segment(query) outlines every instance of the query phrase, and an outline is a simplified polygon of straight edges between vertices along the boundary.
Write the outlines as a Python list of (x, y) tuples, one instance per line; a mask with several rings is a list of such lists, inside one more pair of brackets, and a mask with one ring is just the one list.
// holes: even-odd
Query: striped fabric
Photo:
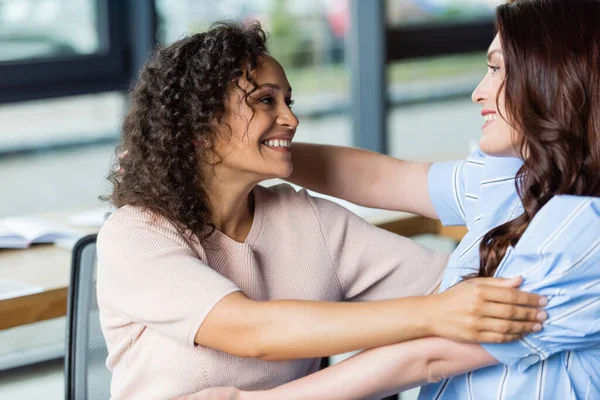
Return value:
[[(476, 400), (527, 399), (600, 399), (600, 199), (570, 196), (556, 196), (538, 213), (517, 245), (509, 249), (495, 275), (505, 277), (523, 275), (524, 283), (522, 289), (547, 296), (550, 302), (546, 308), (549, 316), (542, 331), (516, 342), (505, 344), (484, 345), (485, 349), (503, 364), (486, 368), (422, 387), (419, 399), (451, 400), (456, 399)], [(429, 180), (432, 199), (442, 222), (448, 225), (466, 224), (470, 230), (451, 257), (441, 290), (445, 290), (460, 281), (464, 275), (477, 271), (479, 262), (478, 246), (484, 234), (492, 228), (520, 215), (524, 211), (515, 190), (514, 176), (522, 162), (518, 159), (489, 157), (479, 152), (460, 162), (435, 164), (431, 169)]]

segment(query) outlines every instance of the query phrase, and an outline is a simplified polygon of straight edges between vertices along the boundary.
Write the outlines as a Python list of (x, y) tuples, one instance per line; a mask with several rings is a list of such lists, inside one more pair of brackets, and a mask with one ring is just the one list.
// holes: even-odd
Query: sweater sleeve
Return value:
[(327, 243), (334, 267), (345, 299), (354, 301), (379, 300), (429, 294), (435, 289), (442, 279), (448, 256), (428, 249), (406, 238), (373, 226), (343, 207), (327, 200), (309, 196), (316, 214), (321, 224), (321, 230)]
[(105, 224), (99, 234), (97, 246), (98, 258), (97, 283), (98, 299), (100, 310), (118, 314), (132, 323), (139, 323), (172, 339), (194, 347), (195, 336), (205, 318), (213, 307), (226, 295), (239, 290), (236, 285), (205, 264), (172, 225), (160, 217), (150, 218), (147, 213), (118, 210)]

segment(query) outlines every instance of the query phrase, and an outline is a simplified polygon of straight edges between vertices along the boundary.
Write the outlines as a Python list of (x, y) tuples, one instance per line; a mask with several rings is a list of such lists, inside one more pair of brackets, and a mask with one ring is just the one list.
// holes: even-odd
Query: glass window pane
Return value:
[[(443, 160), (464, 158), (477, 143), (480, 133), (481, 119), (478, 108), (470, 101), (470, 95), (486, 72), (486, 56), (483, 50), (479, 53), (454, 55), (393, 62), (388, 65), (388, 96), (391, 107), (388, 114), (389, 132), (387, 142), (390, 154), (399, 158), (418, 160)], [(497, 6), (503, 4), (507, 0), (386, 0), (388, 24), (394, 27), (408, 26), (413, 27), (442, 25), (446, 23), (468, 24), (475, 21), (492, 20)]]
[(159, 41), (163, 44), (170, 44), (184, 35), (208, 29), (212, 23), (222, 20), (237, 20), (242, 21), (259, 20), (270, 35), (269, 44), (270, 53), (282, 64), (293, 89), (295, 102), (294, 109), (301, 122), (297, 132), (296, 140), (344, 145), (352, 144), (351, 124), (349, 112), (349, 73), (345, 63), (346, 53), (345, 49), (349, 23), (348, 4), (346, 0), (155, 0), (159, 17)]
[(395, 26), (400, 26), (418, 24), (431, 24), (449, 22), (465, 22), (492, 18), (495, 8), (506, 1), (504, 0), (387, 0), (387, 5), (388, 24)]
[(119, 135), (122, 118), (126, 109), (126, 99), (123, 93), (110, 92), (101, 94), (0, 105), (0, 187), (4, 188), (0, 205), (0, 217), (43, 212), (48, 210), (73, 209), (100, 206), (98, 196), (107, 193), (106, 177)]
[(388, 139), (388, 148), (391, 155), (404, 159), (419, 160), (447, 160), (464, 158), (471, 150), (473, 143), (477, 143), (480, 132), (481, 121), (480, 108), (471, 102), (470, 95), (486, 72), (486, 56), (485, 52), (471, 54), (437, 57), (391, 63), (388, 67), (388, 92), (390, 108), (388, 115), (389, 134)]
[(98, 2), (103, 0), (0, 0), (0, 62), (70, 57), (77, 55), (86, 55), (96, 53), (102, 50), (98, 29), (97, 16)]

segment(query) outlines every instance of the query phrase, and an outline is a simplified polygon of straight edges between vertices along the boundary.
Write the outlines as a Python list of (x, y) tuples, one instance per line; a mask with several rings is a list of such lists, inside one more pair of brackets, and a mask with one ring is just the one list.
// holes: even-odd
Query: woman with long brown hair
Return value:
[[(427, 215), (438, 215), (445, 224), (466, 224), (470, 231), (452, 255), (441, 287), (442, 291), (472, 277), (524, 276), (522, 288), (549, 297), (548, 318), (543, 330), (510, 344), (467, 344), (439, 338), (428, 338), (369, 350), (325, 370), (270, 391), (241, 393), (234, 389), (215, 389), (191, 398), (287, 399), (338, 400), (377, 398), (423, 384), (420, 399), (452, 400), (467, 399), (600, 399), (600, 0), (520, 0), (498, 7), (496, 22), (498, 33), (488, 52), (488, 73), (473, 94), (473, 101), (481, 106), (484, 122), (480, 150), (462, 162), (434, 164), (408, 163), (359, 150), (308, 145), (298, 146), (295, 156), (297, 170), (291, 179), (308, 187), (370, 206), (408, 210)], [(410, 174), (395, 174), (402, 169)]]

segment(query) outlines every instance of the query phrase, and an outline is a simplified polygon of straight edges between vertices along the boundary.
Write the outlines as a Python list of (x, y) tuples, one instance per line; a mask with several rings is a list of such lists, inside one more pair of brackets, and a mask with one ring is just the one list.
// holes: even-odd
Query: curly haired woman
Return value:
[[(465, 161), (437, 164), (405, 163), (391, 158), (358, 150), (300, 145), (295, 153), (296, 175), (293, 180), (366, 205), (411, 210), (440, 217), (445, 224), (466, 224), (470, 230), (451, 257), (440, 290), (444, 291), (466, 278), (523, 275), (522, 289), (548, 297), (544, 329), (512, 343), (483, 345), (460, 343), (440, 338), (427, 338), (369, 350), (334, 366), (271, 391), (240, 393), (234, 389), (214, 389), (197, 394), (189, 399), (290, 400), (343, 400), (377, 398), (422, 384), (420, 400), (600, 399), (600, 0), (520, 0), (498, 7), (496, 22), (498, 33), (488, 52), (488, 72), (473, 94), (473, 101), (481, 106), (485, 122), (479, 151)], [(420, 203), (400, 189), (411, 180), (423, 198)], [(333, 181), (323, 181), (322, 176), (330, 177)]]
[(113, 190), (109, 198), (117, 208), (99, 232), (97, 285), (101, 324), (109, 350), (107, 364), (113, 375), (111, 396), (115, 399), (165, 399), (216, 386), (237, 386), (248, 390), (269, 389), (317, 371), (320, 357), (434, 335), (464, 341), (504, 342), (540, 328), (537, 308), (544, 298), (514, 289), (521, 281), (490, 278), (461, 284), (441, 295), (421, 296), (436, 291), (448, 258), (420, 247), (409, 240), (374, 227), (338, 205), (284, 185), (264, 189), (257, 183), (269, 178), (287, 178), (292, 172), (291, 147), (298, 121), (291, 109), (292, 90), (279, 63), (267, 54), (265, 32), (256, 24), (246, 27), (231, 23), (221, 24), (156, 51), (145, 65), (131, 94), (131, 108), (124, 122), (120, 169), (110, 174)]

